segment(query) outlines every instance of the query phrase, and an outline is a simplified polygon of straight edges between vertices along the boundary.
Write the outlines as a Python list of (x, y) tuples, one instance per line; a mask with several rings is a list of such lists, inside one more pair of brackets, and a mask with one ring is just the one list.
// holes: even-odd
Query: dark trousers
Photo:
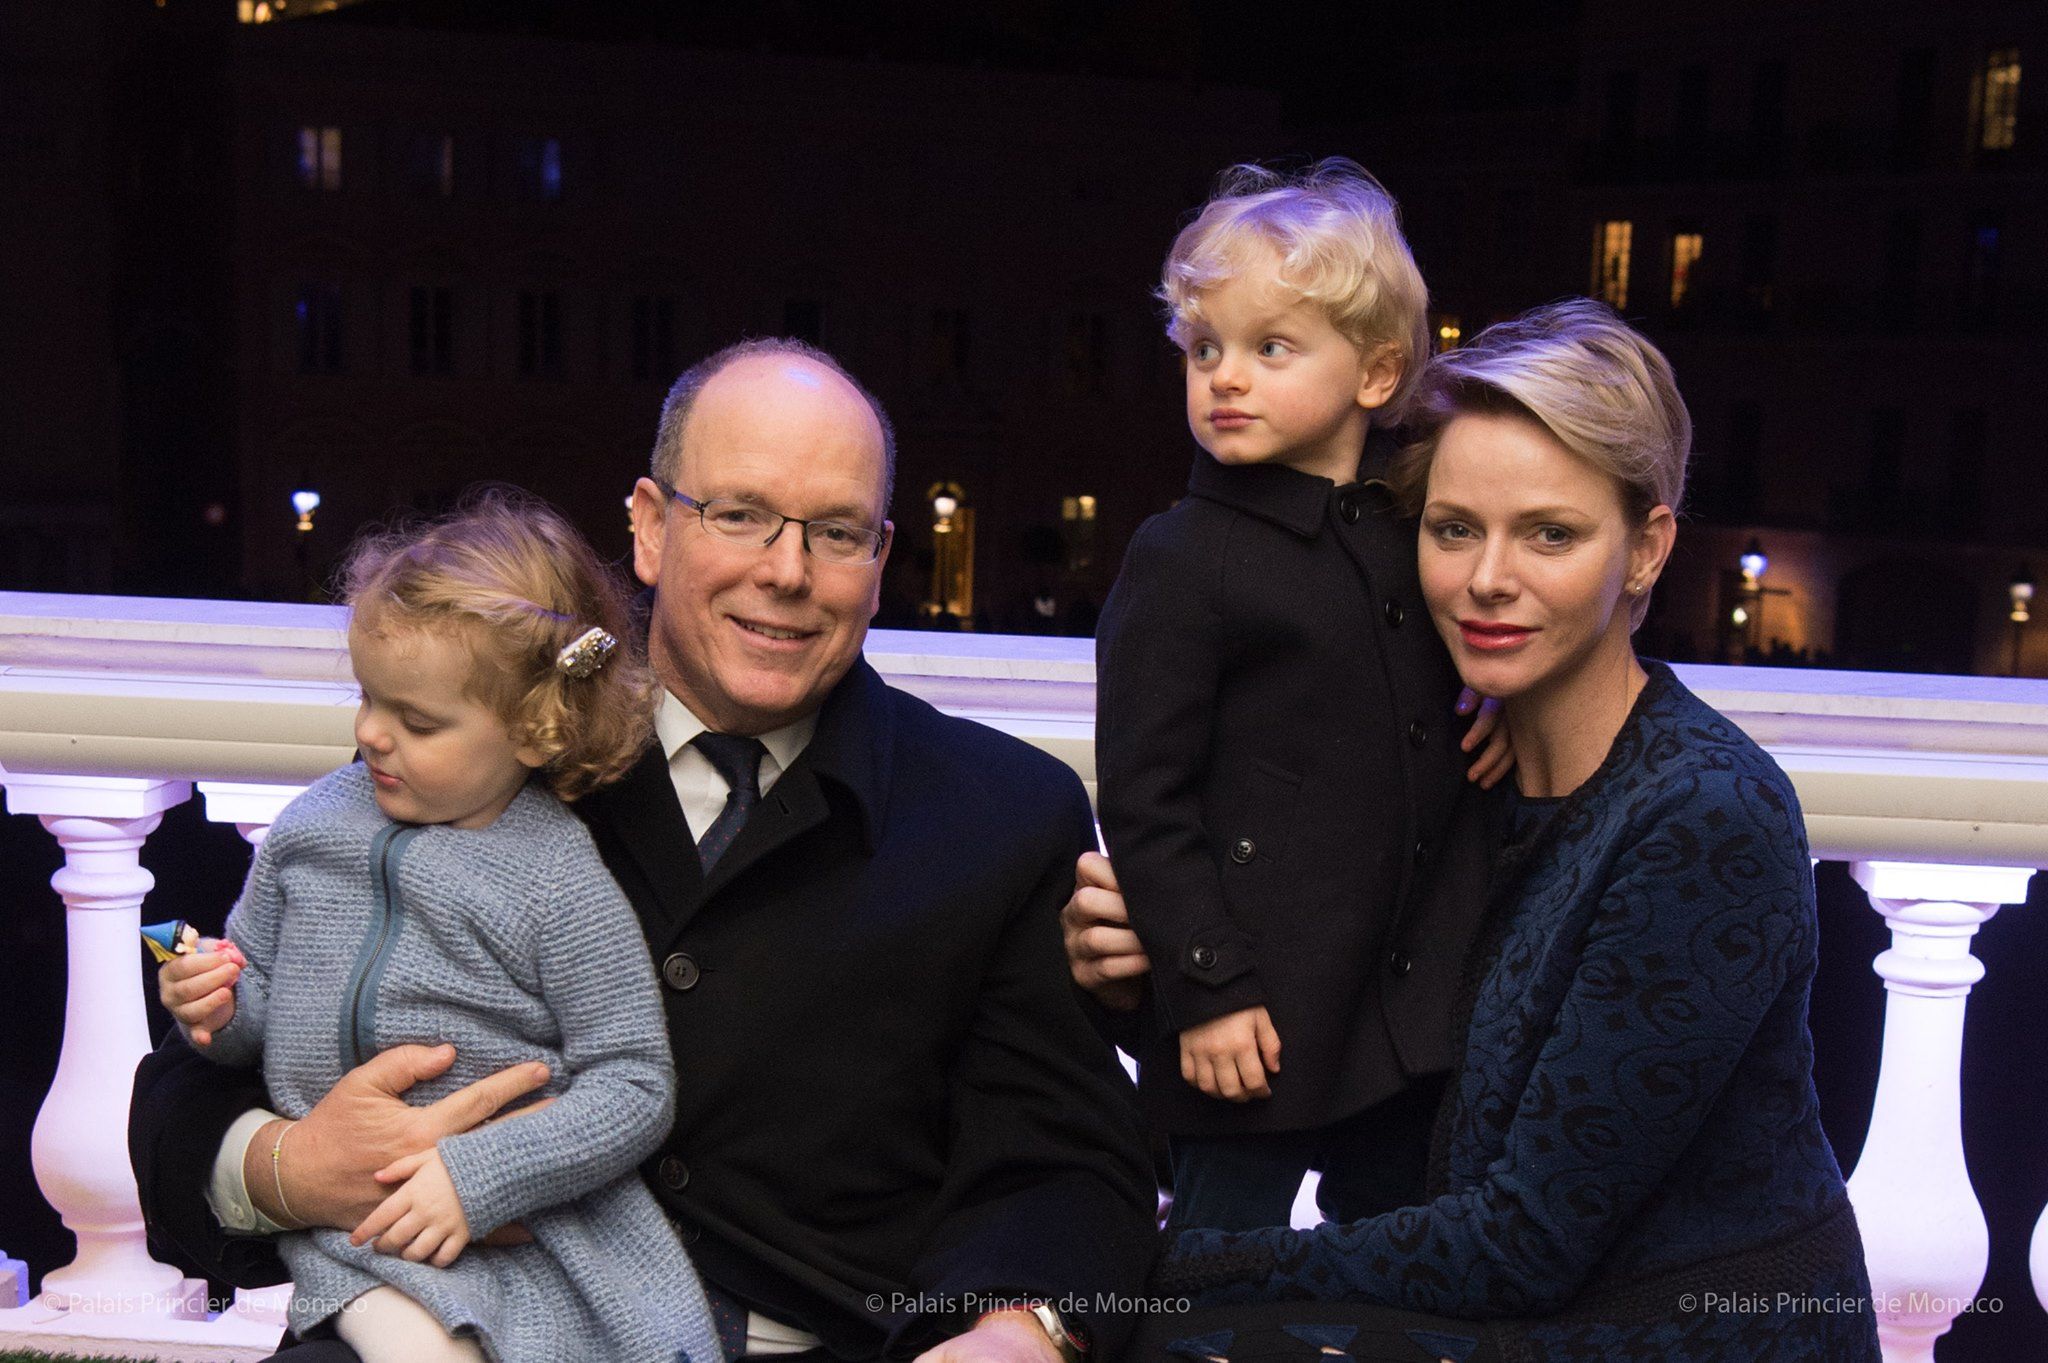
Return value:
[(1322, 1172), (1316, 1201), (1325, 1218), (1339, 1222), (1355, 1221), (1424, 1201), (1424, 1185), (1430, 1134), (1445, 1078), (1437, 1076), (1417, 1082), (1391, 1098), (1326, 1127), (1306, 1131), (1219, 1137), (1174, 1137), (1170, 1143), (1174, 1196), (1167, 1223), (1169, 1231), (1190, 1228), (1245, 1230), (1287, 1225), (1303, 1177), (1311, 1169)]

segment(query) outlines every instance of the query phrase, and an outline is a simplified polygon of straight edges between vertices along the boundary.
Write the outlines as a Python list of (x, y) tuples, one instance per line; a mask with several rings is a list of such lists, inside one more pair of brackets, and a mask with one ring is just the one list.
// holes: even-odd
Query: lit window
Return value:
[(1632, 223), (1624, 220), (1612, 220), (1598, 224), (1595, 231), (1593, 271), (1593, 292), (1618, 311), (1627, 308), (1632, 237)]
[(564, 170), (562, 146), (559, 138), (528, 137), (520, 139), (517, 145), (519, 181), (524, 197), (553, 202), (562, 199), (564, 187)]
[(239, 22), (246, 24), (257, 23), (268, 23), (273, 17), (273, 6), (265, 0), (238, 0), (237, 15)]
[(1062, 498), (1062, 519), (1068, 522), (1093, 522), (1097, 516), (1097, 500), (1095, 496), (1088, 494), (1073, 495)]
[(342, 132), (338, 127), (302, 126), (298, 131), (297, 175), (302, 187), (326, 191), (339, 190), (341, 183)]
[(1670, 306), (1674, 310), (1684, 308), (1692, 290), (1692, 278), (1703, 250), (1703, 235), (1696, 232), (1674, 233), (1671, 242)]
[(1439, 317), (1439, 323), (1435, 331), (1437, 352), (1442, 353), (1455, 349), (1460, 345), (1462, 338), (1462, 326), (1460, 316), (1445, 314)]
[(2015, 142), (2021, 68), (2020, 53), (2016, 47), (1991, 51), (1972, 83), (1972, 118), (1977, 148), (1987, 151), (2009, 150)]

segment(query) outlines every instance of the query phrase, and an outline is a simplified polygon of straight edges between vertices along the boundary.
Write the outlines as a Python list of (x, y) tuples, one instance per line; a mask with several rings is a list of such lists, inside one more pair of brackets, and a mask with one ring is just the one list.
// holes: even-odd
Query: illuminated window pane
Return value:
[(296, 172), (300, 184), (306, 188), (330, 191), (339, 189), (341, 176), (341, 130), (337, 127), (302, 126), (298, 131)]
[(1692, 276), (1702, 253), (1703, 237), (1701, 233), (1677, 233), (1672, 236), (1671, 254), (1670, 304), (1674, 311), (1685, 306), (1692, 288)]
[(1986, 151), (2006, 150), (2014, 146), (2021, 70), (2020, 53), (2015, 47), (1990, 53), (1978, 79), (1979, 127), (1979, 146)]
[(1598, 224), (1595, 230), (1592, 291), (1618, 311), (1627, 308), (1632, 238), (1632, 223), (1625, 220), (1612, 220)]

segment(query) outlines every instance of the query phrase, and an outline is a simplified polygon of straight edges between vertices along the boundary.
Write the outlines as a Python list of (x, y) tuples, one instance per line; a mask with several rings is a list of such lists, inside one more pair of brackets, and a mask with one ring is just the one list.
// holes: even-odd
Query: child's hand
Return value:
[(1468, 780), (1475, 782), (1483, 789), (1490, 789), (1512, 770), (1515, 761), (1510, 734), (1501, 717), (1501, 703), (1498, 699), (1482, 697), (1468, 687), (1461, 690), (1454, 710), (1461, 716), (1478, 711), (1461, 743), (1461, 750), (1470, 753), (1476, 748), (1483, 748), (1468, 770)]
[(351, 1244), (361, 1245), (375, 1238), (377, 1251), (444, 1268), (454, 1263), (471, 1239), (470, 1229), (451, 1179), (436, 1148), (397, 1160), (374, 1175), (379, 1182), (405, 1181), (392, 1193), (350, 1234)]
[(1231, 1013), (1183, 1031), (1180, 1035), (1181, 1070), (1184, 1080), (1209, 1096), (1240, 1103), (1272, 1096), (1265, 1075), (1279, 1072), (1280, 1041), (1264, 1005)]
[(202, 1048), (210, 1046), (214, 1032), (227, 1025), (235, 1013), (233, 987), (247, 961), (242, 952), (229, 941), (218, 939), (202, 939), (196, 952), (175, 957), (159, 968), (159, 1000), (188, 1034), (193, 1045)]

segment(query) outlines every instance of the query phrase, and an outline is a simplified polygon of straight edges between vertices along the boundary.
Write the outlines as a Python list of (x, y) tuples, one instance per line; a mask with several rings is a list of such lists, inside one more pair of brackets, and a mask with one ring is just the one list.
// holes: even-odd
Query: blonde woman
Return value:
[[(1630, 638), (1675, 541), (1691, 425), (1663, 355), (1602, 305), (1573, 299), (1504, 323), (1433, 365), (1422, 442), (1409, 451), (1405, 480), (1419, 502), (1418, 572), (1433, 621), (1466, 684), (1500, 699), (1517, 758), (1488, 918), (1468, 970), (1460, 1061), (1433, 1139), (1428, 1201), (1381, 1216), (1306, 1230), (1188, 1231), (1172, 1239), (1154, 1284), (1209, 1309), (1150, 1323), (1147, 1348), (1171, 1353), (1197, 1338), (1213, 1357), (1246, 1356), (1308, 1332), (1358, 1357), (1466, 1358), (1875, 1361), (1879, 1355), (1862, 1251), (1840, 1172), (1819, 1124), (1806, 1013), (1816, 956), (1815, 905), (1802, 817), (1790, 783), (1771, 758), (1658, 664), (1637, 659)], [(1122, 930), (1104, 866), (1066, 915), (1075, 977), (1114, 996), (1145, 968)]]

